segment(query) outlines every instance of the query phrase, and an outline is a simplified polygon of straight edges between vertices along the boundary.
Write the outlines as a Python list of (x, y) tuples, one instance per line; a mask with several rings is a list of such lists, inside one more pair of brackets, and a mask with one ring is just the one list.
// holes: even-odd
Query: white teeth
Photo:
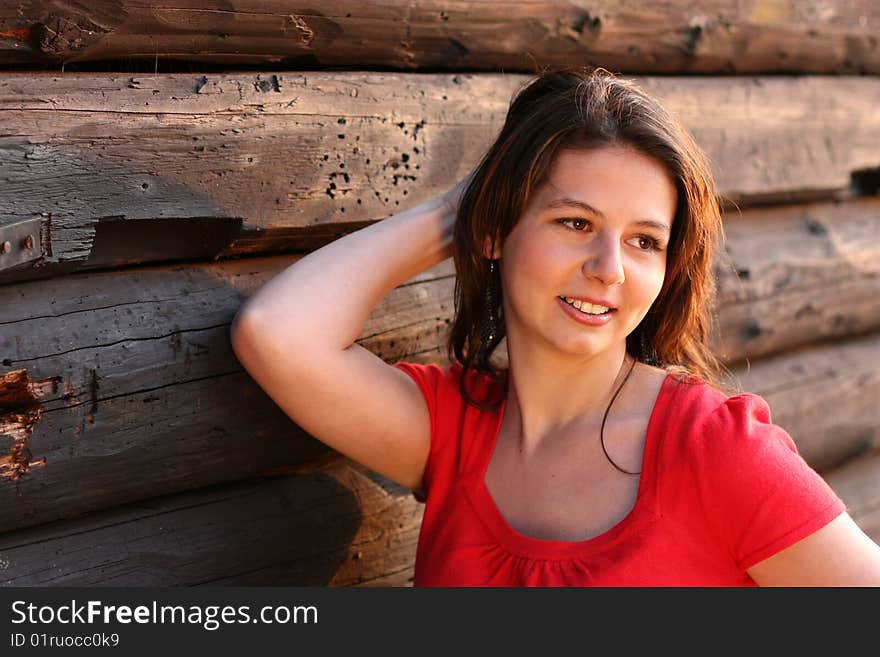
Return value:
[(602, 314), (609, 311), (609, 307), (583, 302), (566, 297), (561, 297), (569, 304), (576, 308), (580, 311), (587, 314)]

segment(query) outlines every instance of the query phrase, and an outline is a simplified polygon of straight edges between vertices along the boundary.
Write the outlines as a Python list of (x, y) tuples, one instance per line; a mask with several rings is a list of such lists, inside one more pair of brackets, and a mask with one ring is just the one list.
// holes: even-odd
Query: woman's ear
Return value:
[(486, 235), (483, 245), (483, 255), (488, 259), (495, 260), (501, 258), (501, 251), (500, 246), (497, 245), (492, 237)]

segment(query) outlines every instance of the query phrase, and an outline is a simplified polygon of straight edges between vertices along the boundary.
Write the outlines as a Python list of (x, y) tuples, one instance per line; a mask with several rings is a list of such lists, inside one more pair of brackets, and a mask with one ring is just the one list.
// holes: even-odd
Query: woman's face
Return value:
[[(546, 183), (536, 189), (522, 215), (495, 257), (500, 256), (505, 325), (509, 347), (545, 350), (589, 358), (609, 349), (625, 349), (625, 340), (646, 315), (660, 291), (665, 277), (667, 248), (677, 205), (677, 193), (673, 179), (659, 161), (623, 145), (589, 150), (563, 150), (558, 154)], [(573, 307), (562, 298), (597, 302), (612, 309), (591, 306)]]

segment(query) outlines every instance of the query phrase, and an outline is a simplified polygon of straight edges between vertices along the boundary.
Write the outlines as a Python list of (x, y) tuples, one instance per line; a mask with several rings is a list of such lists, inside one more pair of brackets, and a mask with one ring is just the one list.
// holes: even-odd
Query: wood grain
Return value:
[(411, 493), (343, 458), (336, 457), (294, 468), (285, 474), (155, 498), (69, 521), (57, 522), (21, 531), (0, 534), (0, 586), (410, 586), (423, 505), (415, 501)]
[(388, 67), (397, 69), (534, 71), (538, 67), (582, 62), (631, 73), (880, 73), (880, 52), (876, 37), (880, 11), (871, 0), (806, 3), (795, 0), (702, 1), (697, 5), (685, 2), (616, 0), (462, 2), (390, 0), (365, 3), (352, 1), (226, 0), (151, 2), (140, 0), (91, 0), (88, 4), (50, 0), (25, 0), (0, 6), (0, 67), (59, 66), (65, 63), (133, 60), (156, 67), (168, 60), (231, 66), (274, 65), (290, 69), (314, 67)]
[(713, 350), (728, 363), (738, 363), (801, 346), (875, 332), (880, 328), (880, 199), (867, 197), (843, 203), (801, 204), (746, 210), (741, 213), (729, 212), (724, 215), (726, 249), (719, 255), (717, 273), (719, 291), (717, 307), (720, 332), (713, 341)]

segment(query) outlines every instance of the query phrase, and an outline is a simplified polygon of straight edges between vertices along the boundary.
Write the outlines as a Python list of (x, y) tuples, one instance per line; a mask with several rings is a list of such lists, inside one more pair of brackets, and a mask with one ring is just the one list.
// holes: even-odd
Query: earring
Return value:
[(659, 361), (654, 356), (653, 348), (648, 345), (646, 337), (646, 331), (643, 329), (640, 333), (640, 344), (642, 361), (649, 365), (659, 365)]
[(490, 343), (494, 340), (498, 333), (498, 296), (496, 276), (496, 261), (490, 259), (488, 262), (488, 273), (485, 290), (484, 299), (483, 319), (481, 327), (481, 341), (483, 349), (486, 349)]

